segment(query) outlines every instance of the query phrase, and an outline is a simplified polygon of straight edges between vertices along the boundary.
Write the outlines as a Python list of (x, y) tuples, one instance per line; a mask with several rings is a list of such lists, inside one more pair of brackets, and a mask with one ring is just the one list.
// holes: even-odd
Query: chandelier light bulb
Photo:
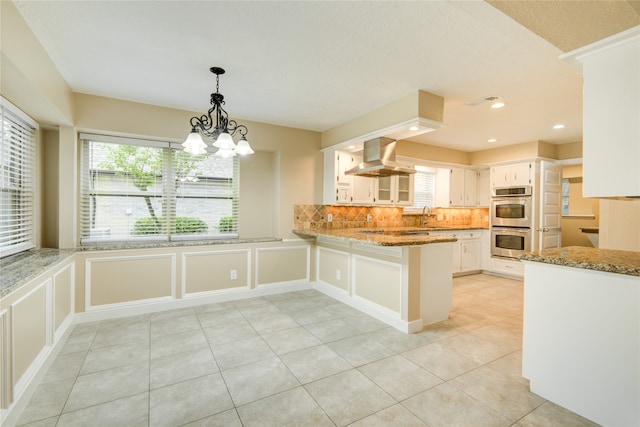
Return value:
[(249, 143), (245, 137), (243, 136), (239, 142), (238, 143), (235, 150), (236, 153), (242, 155), (253, 154), (254, 150), (250, 147)]
[(235, 148), (235, 144), (230, 134), (226, 132), (222, 132), (218, 137), (216, 141), (213, 144), (213, 146), (222, 149), (228, 150), (232, 150)]
[(195, 155), (203, 154), (207, 152), (205, 150), (206, 146), (200, 134), (196, 132), (190, 132), (186, 139), (182, 144), (185, 152)]

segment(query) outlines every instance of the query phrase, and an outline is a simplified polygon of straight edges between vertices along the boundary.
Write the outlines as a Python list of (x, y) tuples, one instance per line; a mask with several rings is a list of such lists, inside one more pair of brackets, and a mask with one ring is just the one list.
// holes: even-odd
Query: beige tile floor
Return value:
[(406, 335), (314, 290), (195, 307), (107, 321), (77, 325), (19, 419), (18, 425), (41, 426), (309, 426), (589, 426), (596, 425), (528, 391), (528, 381), (521, 377), (522, 305), (522, 282), (486, 275), (473, 275), (454, 279), (453, 310), (449, 320), (428, 327), (419, 334)]

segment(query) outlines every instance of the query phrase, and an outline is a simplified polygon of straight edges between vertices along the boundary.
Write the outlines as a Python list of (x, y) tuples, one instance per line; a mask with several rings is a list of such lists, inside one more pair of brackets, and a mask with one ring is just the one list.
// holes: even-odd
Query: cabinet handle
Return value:
[(508, 176), (505, 172), (504, 181), (507, 182), (508, 178)]
[(518, 181), (517, 180), (517, 173), (518, 172), (514, 173), (514, 180)]

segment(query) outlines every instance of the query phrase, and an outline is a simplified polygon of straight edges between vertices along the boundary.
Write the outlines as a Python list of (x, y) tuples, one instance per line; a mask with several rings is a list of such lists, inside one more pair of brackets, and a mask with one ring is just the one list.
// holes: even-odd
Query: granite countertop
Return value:
[(34, 249), (0, 259), (0, 298), (8, 294), (39, 275), (54, 267), (59, 263), (79, 252), (139, 249), (147, 249), (171, 247), (178, 247), (201, 246), (228, 244), (265, 243), (283, 241), (279, 238), (251, 238), (249, 239), (240, 239), (197, 241), (160, 242), (143, 244), (121, 244), (79, 247), (74, 249), (54, 249), (48, 248)]
[(90, 251), (144, 249), (175, 247), (204, 246), (212, 245), (235, 244), (263, 243), (276, 242), (281, 242), (282, 238), (276, 238), (269, 237), (265, 238), (248, 238), (205, 240), (190, 240), (166, 242), (134, 243), (120, 243), (108, 245), (90, 245), (76, 248), (76, 251)]
[(569, 247), (548, 249), (538, 252), (530, 253), (526, 253), (520, 256), (520, 260), (539, 262), (564, 266), (578, 268), (636, 276), (640, 276), (640, 252), (626, 251), (573, 246)]
[(19, 287), (25, 283), (72, 256), (76, 251), (72, 249), (68, 250), (52, 249), (34, 249), (7, 257), (0, 260), (0, 297), (6, 295)]
[(432, 232), (470, 230), (478, 228), (464, 227), (386, 227), (384, 228), (353, 228), (333, 229), (329, 230), (323, 229), (299, 229), (293, 230), (294, 233), (304, 237), (326, 237), (338, 240), (353, 242), (365, 243), (377, 246), (409, 246), (448, 242), (454, 242), (458, 240), (454, 237), (439, 235), (429, 235)]

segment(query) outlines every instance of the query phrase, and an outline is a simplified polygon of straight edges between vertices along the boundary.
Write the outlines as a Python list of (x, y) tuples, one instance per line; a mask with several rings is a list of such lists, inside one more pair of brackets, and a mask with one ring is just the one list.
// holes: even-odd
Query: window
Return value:
[(566, 178), (562, 180), (562, 215), (569, 215), (569, 209), (570, 187), (570, 182), (568, 178)]
[(0, 145), (0, 257), (24, 251), (34, 247), (34, 191), (33, 184), (36, 135), (37, 123), (23, 113), (16, 107), (0, 96), (0, 117), (2, 129), (2, 137)]
[(414, 202), (412, 208), (419, 208), (421, 209), (425, 206), (434, 207), (435, 179), (435, 172), (433, 168), (417, 165), (415, 166), (416, 172), (414, 175)]
[(225, 238), (237, 238), (238, 223), (239, 165), (237, 158), (221, 158), (208, 153), (198, 157), (183, 152), (180, 144), (82, 134), (83, 145), (82, 156), (81, 245), (111, 242), (134, 242), (191, 240)]

